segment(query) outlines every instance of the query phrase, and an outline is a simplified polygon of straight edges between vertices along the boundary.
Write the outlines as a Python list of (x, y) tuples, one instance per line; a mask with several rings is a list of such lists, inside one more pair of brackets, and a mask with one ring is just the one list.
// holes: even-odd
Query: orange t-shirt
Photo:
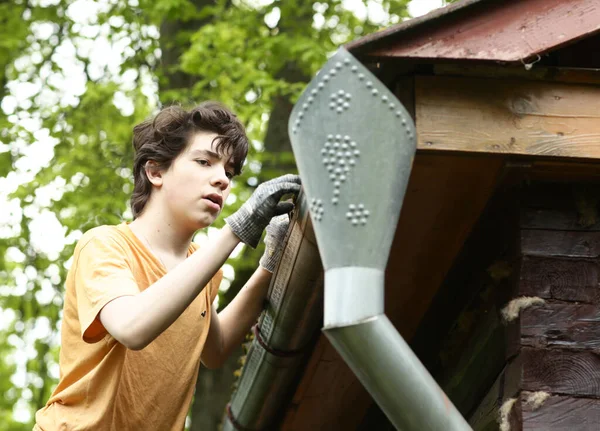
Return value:
[[(36, 413), (36, 430), (49, 431), (62, 430), (153, 431), (182, 430), (192, 397), (200, 365), (200, 356), (209, 330), (212, 306), (223, 274), (220, 270), (205, 288), (175, 322), (144, 349), (137, 351), (129, 350), (109, 335), (99, 320), (99, 312), (108, 302), (120, 296), (137, 294), (161, 278), (166, 272), (165, 268), (133, 233), (125, 222), (117, 226), (103, 226), (92, 229), (84, 234), (75, 248), (73, 263), (66, 280), (66, 292), (61, 333), (60, 372), (59, 383), (46, 405)], [(198, 248), (191, 243), (188, 256)]]

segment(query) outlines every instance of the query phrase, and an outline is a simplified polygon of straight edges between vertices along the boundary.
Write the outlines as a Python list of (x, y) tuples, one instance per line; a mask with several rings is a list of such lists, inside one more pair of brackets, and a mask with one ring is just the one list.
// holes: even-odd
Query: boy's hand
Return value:
[(239, 237), (241, 241), (249, 245), (254, 248), (257, 246), (263, 231), (274, 216), (287, 213), (293, 209), (293, 204), (290, 202), (278, 202), (283, 195), (291, 193), (297, 195), (300, 190), (300, 176), (288, 174), (260, 184), (249, 199), (241, 206), (239, 210), (232, 215), (226, 218), (225, 221), (230, 227), (234, 234)]
[(265, 251), (259, 262), (260, 266), (269, 272), (273, 273), (278, 262), (279, 261), (284, 248), (283, 242), (289, 226), (289, 214), (285, 214), (273, 218), (266, 228), (265, 247)]

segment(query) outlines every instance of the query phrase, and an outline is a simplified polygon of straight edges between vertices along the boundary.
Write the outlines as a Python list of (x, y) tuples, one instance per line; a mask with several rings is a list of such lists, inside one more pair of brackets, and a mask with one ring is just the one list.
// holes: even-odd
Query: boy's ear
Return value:
[(162, 177), (162, 172), (157, 163), (152, 160), (148, 160), (144, 166), (146, 175), (149, 180), (153, 185), (158, 186), (162, 185), (163, 178)]

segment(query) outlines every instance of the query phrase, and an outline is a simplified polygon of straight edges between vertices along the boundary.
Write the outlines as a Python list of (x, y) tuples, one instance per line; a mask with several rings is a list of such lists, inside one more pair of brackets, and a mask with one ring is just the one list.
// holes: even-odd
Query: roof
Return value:
[(463, 0), (418, 18), (406, 21), (349, 43), (345, 46), (351, 53), (359, 57), (390, 58), (443, 61), (468, 60), (502, 62), (522, 62), (600, 32), (600, 3), (596, 0)]

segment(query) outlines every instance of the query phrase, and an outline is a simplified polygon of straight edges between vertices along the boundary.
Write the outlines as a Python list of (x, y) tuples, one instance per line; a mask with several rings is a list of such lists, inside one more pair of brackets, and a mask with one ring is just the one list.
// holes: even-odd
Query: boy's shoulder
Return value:
[(96, 240), (99, 241), (116, 240), (118, 241), (124, 238), (121, 232), (118, 225), (102, 225), (90, 229), (84, 233), (78, 241), (77, 248), (81, 248), (83, 247), (92, 241)]

